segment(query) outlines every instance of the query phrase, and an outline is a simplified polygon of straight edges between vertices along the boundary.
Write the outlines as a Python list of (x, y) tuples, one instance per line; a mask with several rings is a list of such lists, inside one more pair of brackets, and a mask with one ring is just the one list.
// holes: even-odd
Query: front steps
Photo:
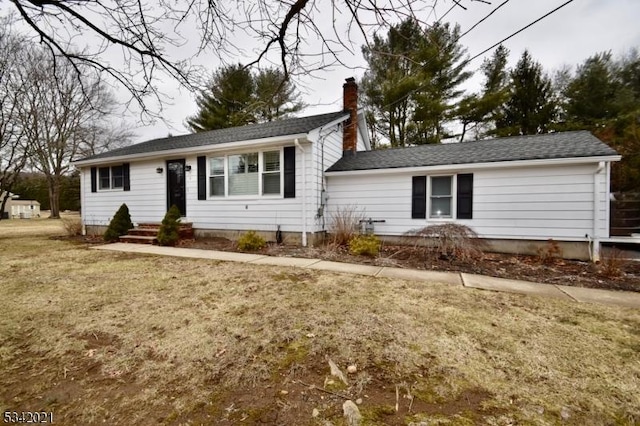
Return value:
[[(158, 244), (157, 237), (161, 223), (157, 223), (139, 223), (137, 227), (129, 230), (127, 235), (122, 236), (119, 238), (120, 242), (126, 243), (149, 244), (156, 245)], [(181, 223), (179, 230), (179, 239), (192, 239), (194, 234), (193, 232), (192, 223)]]

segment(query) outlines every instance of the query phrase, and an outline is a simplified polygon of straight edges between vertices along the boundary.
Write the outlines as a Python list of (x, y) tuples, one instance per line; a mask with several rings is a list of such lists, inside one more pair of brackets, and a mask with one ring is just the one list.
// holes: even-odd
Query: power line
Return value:
[[(539, 22), (575, 0), (569, 0), (537, 19), (496, 43), (473, 57), (462, 62), (461, 66), (464, 66), (496, 47)], [(383, 109), (394, 105), (403, 101), (423, 88), (426, 85), (422, 85), (412, 90), (402, 97), (384, 106)], [(468, 34), (471, 30), (477, 26), (510, 0), (506, 0), (502, 4), (498, 6), (490, 13), (475, 24), (462, 35), (464, 35)], [(461, 36), (456, 39), (456, 43), (462, 36)]]
[(461, 35), (458, 37), (457, 42), (459, 40), (474, 29), (483, 22), (491, 16), (498, 10), (508, 3), (511, 0), (505, 0), (505, 1), (495, 8), (488, 14), (470, 28)]
[(564, 3), (526, 26), (515, 32), (481, 52), (466, 61), (465, 64), (470, 62), (486, 53), (506, 41), (537, 23), (543, 19), (554, 13), (569, 4), (575, 0), (569, 0)]

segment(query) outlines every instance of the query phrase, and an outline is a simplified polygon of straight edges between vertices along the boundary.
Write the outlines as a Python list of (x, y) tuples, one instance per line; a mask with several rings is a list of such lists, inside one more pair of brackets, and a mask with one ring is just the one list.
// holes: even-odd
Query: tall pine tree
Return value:
[(545, 74), (541, 65), (533, 59), (526, 49), (515, 67), (510, 73), (509, 96), (507, 101), (503, 106), (501, 116), (497, 121), (496, 133), (501, 136), (528, 135), (548, 132), (556, 117), (556, 104), (550, 78)]

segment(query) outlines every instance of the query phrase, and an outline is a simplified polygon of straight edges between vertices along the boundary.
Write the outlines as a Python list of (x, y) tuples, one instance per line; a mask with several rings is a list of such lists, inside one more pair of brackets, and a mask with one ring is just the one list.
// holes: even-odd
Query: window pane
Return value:
[(210, 174), (211, 176), (216, 175), (224, 175), (224, 157), (216, 157), (210, 159)]
[(446, 197), (442, 198), (431, 198), (431, 208), (430, 217), (451, 217), (451, 197)]
[(264, 152), (264, 171), (269, 172), (280, 171), (280, 151), (273, 151), (271, 152)]
[(451, 190), (452, 176), (444, 176), (442, 177), (431, 177), (431, 196), (451, 196)]
[(115, 166), (111, 168), (112, 182), (112, 188), (122, 188), (123, 186), (123, 178), (124, 174), (122, 166)]
[(264, 173), (263, 176), (263, 194), (280, 194), (280, 173)]
[(105, 167), (103, 168), (99, 168), (99, 188), (102, 189), (110, 189), (110, 169), (109, 167)]
[(229, 195), (258, 195), (258, 153), (246, 154), (229, 156)]
[(218, 176), (214, 177), (210, 177), (210, 195), (213, 196), (224, 196), (224, 176)]

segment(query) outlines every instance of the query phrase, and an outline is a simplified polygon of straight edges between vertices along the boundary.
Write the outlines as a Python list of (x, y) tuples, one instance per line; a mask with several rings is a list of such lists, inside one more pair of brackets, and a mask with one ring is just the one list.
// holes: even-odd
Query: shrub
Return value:
[(82, 222), (80, 218), (63, 218), (61, 221), (64, 229), (68, 236), (78, 236), (82, 234)]
[(476, 259), (482, 256), (484, 243), (479, 238), (476, 232), (466, 225), (447, 223), (448, 224), (432, 225), (414, 230), (408, 231), (405, 235), (419, 238), (424, 245), (426, 255), (430, 252), (434, 252), (440, 257), (445, 259), (454, 258), (458, 258), (464, 260)]
[(165, 215), (159, 229), (157, 239), (159, 244), (165, 246), (172, 246), (176, 244), (179, 239), (179, 232), (181, 213), (176, 205), (172, 205)]
[(373, 257), (377, 256), (379, 254), (381, 243), (380, 239), (374, 235), (357, 235), (352, 238), (349, 242), (349, 250), (351, 254), (357, 255), (361, 255)]
[(238, 249), (244, 251), (253, 251), (262, 249), (266, 245), (266, 241), (259, 235), (254, 231), (250, 230), (244, 234), (240, 237), (237, 243)]
[(552, 265), (559, 259), (563, 257), (563, 252), (557, 241), (552, 239), (548, 239), (544, 247), (539, 247), (536, 251), (537, 255), (537, 259), (540, 264), (547, 265)]
[(357, 235), (360, 224), (360, 220), (364, 219), (364, 213), (359, 211), (356, 206), (338, 207), (335, 213), (331, 214), (331, 219), (329, 227), (329, 232), (331, 235), (331, 242), (338, 245), (348, 245), (352, 238)]
[(615, 278), (621, 276), (623, 273), (623, 268), (626, 262), (625, 262), (622, 251), (614, 247), (607, 251), (603, 251), (601, 258), (601, 265), (600, 272), (604, 277), (611, 278)]
[(133, 228), (133, 225), (129, 211), (129, 210), (126, 204), (122, 204), (118, 210), (113, 217), (103, 237), (105, 241), (109, 242), (113, 242), (118, 241), (119, 237), (123, 235), (127, 234), (128, 230)]

